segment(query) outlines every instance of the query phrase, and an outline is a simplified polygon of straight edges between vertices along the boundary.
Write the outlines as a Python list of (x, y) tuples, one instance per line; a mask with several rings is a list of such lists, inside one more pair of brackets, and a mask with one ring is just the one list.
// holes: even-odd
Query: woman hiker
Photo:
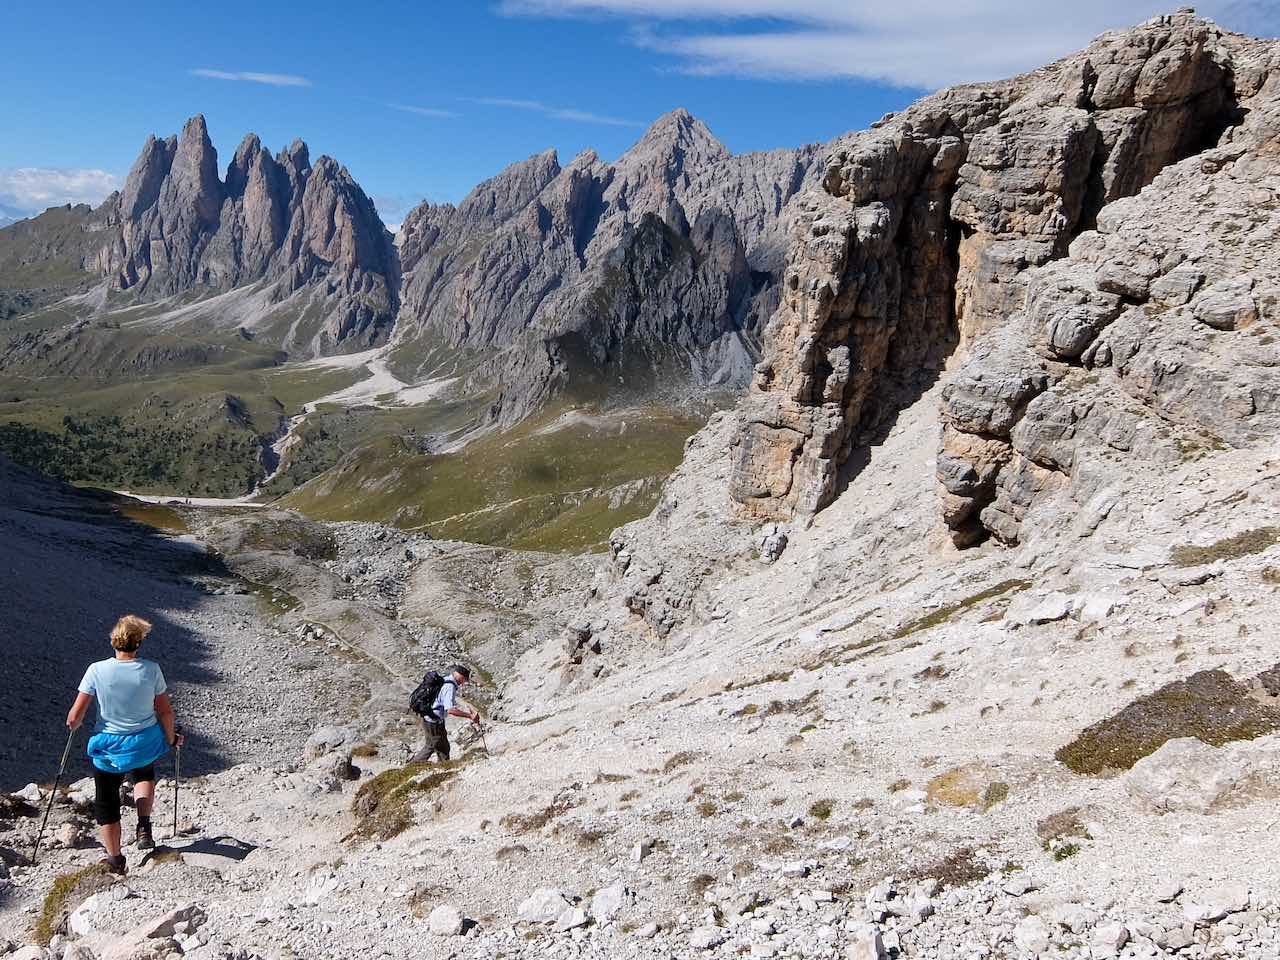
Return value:
[(68, 728), (77, 729), (83, 721), (91, 701), (97, 700), (97, 719), (86, 750), (94, 766), (95, 795), (94, 812), (108, 856), (102, 861), (112, 873), (125, 874), (127, 864), (121, 851), (120, 788), (126, 774), (132, 778), (138, 819), (136, 844), (141, 850), (154, 847), (151, 818), (155, 787), (154, 763), (184, 739), (176, 723), (165, 680), (158, 664), (138, 657), (137, 650), (151, 629), (151, 623), (131, 613), (120, 618), (109, 635), (115, 658), (92, 663), (85, 673), (66, 721)]

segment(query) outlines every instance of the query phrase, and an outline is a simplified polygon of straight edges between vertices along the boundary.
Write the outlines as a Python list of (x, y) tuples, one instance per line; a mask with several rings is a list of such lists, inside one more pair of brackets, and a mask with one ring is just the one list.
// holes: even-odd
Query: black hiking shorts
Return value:
[(94, 768), (95, 797), (94, 802), (94, 812), (96, 823), (101, 826), (119, 823), (121, 809), (120, 788), (126, 776), (130, 778), (135, 785), (142, 783), (155, 781), (154, 762), (125, 774), (111, 773)]

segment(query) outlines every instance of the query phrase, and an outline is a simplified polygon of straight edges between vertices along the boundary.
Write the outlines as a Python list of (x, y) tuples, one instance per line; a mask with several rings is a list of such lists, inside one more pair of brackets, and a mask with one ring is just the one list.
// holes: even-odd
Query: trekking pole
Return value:
[(173, 829), (172, 838), (176, 839), (178, 835), (178, 804), (180, 775), (181, 727), (175, 727), (175, 768), (174, 791)]
[(35, 865), (38, 852), (44, 830), (47, 824), (56, 795), (57, 789), (64, 774), (76, 728), (73, 728), (69, 733), (57, 775), (50, 793), (49, 799), (35, 843), (30, 864)]

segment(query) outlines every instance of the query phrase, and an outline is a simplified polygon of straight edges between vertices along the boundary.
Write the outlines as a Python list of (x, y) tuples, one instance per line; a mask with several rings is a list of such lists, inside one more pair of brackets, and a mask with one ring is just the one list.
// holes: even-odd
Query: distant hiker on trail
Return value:
[(468, 719), (479, 727), (480, 716), (476, 710), (465, 710), (454, 705), (457, 689), (470, 681), (470, 671), (465, 665), (454, 665), (446, 677), (433, 670), (428, 672), (411, 697), (410, 708), (420, 716), (424, 728), (425, 742), (421, 750), (411, 759), (410, 763), (425, 763), (436, 753), (442, 762), (450, 760), (450, 745), (444, 720), (447, 715)]
[(86, 750), (94, 766), (95, 795), (94, 812), (108, 856), (102, 861), (113, 874), (126, 872), (126, 858), (121, 854), (120, 789), (126, 774), (134, 781), (134, 802), (139, 816), (135, 843), (140, 850), (154, 847), (151, 823), (155, 784), (154, 762), (185, 740), (175, 724), (174, 714), (161, 668), (153, 661), (138, 658), (137, 651), (151, 629), (151, 623), (131, 613), (120, 618), (109, 635), (115, 658), (95, 662), (87, 668), (65, 723), (74, 731), (82, 724), (91, 701), (97, 700), (97, 718)]

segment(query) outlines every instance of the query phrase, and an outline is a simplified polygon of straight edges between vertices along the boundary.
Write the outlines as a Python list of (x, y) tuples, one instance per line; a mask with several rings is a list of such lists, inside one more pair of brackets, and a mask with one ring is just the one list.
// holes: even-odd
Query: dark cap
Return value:
[(469, 681), (470, 679), (470, 671), (468, 667), (460, 664), (456, 664), (451, 667), (451, 672), (461, 675), (465, 679)]

